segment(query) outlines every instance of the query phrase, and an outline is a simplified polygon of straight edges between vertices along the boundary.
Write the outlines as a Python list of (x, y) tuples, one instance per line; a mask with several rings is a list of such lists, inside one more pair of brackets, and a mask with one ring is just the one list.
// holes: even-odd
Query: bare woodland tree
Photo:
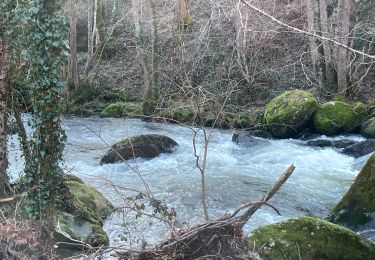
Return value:
[(79, 79), (77, 63), (77, 4), (75, 0), (70, 0), (69, 8), (70, 10), (70, 33), (69, 31), (70, 39), (69, 43), (70, 49), (69, 63), (68, 74), (69, 80), (70, 82), (73, 86), (76, 93), (79, 89)]

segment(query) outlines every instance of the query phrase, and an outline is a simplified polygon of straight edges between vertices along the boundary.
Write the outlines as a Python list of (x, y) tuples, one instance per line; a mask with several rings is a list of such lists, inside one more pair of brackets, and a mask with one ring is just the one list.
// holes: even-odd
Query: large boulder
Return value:
[(375, 139), (369, 139), (364, 141), (345, 147), (345, 148), (342, 152), (347, 155), (349, 155), (357, 158), (371, 153), (375, 151)]
[(375, 260), (375, 245), (369, 241), (350, 230), (335, 224), (315, 218), (309, 217), (302, 217), (297, 219), (293, 219), (286, 221), (258, 228), (246, 239), (247, 245), (252, 249), (259, 252), (262, 259), (276, 260), (283, 259), (298, 259), (321, 260), (361, 260), (366, 259), (371, 260)]
[(362, 124), (361, 129), (361, 134), (366, 137), (369, 138), (375, 138), (375, 116), (370, 118)]
[(84, 183), (82, 180), (75, 176), (71, 175), (64, 175), (64, 183), (66, 184), (67, 190), (64, 194), (60, 194), (58, 198), (58, 203), (57, 222), (55, 228), (55, 239), (59, 244), (59, 248), (68, 248), (71, 250), (81, 250), (85, 248), (87, 244), (93, 247), (107, 246), (110, 243), (107, 235), (103, 229), (103, 223), (106, 217), (112, 212), (113, 208), (112, 204), (98, 191), (94, 188)]
[(371, 156), (356, 178), (349, 190), (335, 207), (332, 211), (331, 217), (330, 217), (333, 222), (343, 225), (355, 230), (362, 229), (364, 226), (367, 229), (375, 229), (375, 153), (371, 155)]
[(344, 102), (338, 101), (332, 101), (321, 105), (314, 115), (313, 120), (316, 131), (322, 134), (330, 136), (333, 135), (353, 132), (360, 124), (364, 119), (363, 114), (358, 108), (358, 114), (350, 104)]
[(146, 158), (153, 158), (157, 156), (162, 153), (171, 153), (174, 147), (178, 145), (174, 140), (164, 135), (149, 134), (147, 135), (140, 135), (127, 138), (113, 145), (111, 149), (103, 156), (100, 162), (100, 165), (105, 164), (118, 162), (119, 161), (131, 159), (139, 157)]
[(303, 129), (317, 108), (318, 106), (317, 102), (313, 95), (308, 92), (299, 90), (294, 90), (292, 91), (288, 91), (270, 101), (266, 107), (264, 115), (264, 120), (270, 132), (277, 138), (288, 138), (293, 136)]

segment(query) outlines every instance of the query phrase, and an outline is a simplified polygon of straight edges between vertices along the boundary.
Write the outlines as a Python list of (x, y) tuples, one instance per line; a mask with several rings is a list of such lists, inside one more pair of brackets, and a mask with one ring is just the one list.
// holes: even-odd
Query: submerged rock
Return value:
[[(59, 244), (59, 248), (68, 248), (72, 250), (81, 250), (85, 248), (84, 244), (87, 244), (93, 247), (106, 246), (110, 243), (107, 235), (103, 229), (103, 223), (106, 217), (112, 212), (113, 208), (112, 204), (96, 189), (86, 184), (78, 177), (71, 175), (64, 175), (64, 181), (68, 189), (68, 195), (63, 196), (58, 198), (59, 210), (57, 216), (57, 222), (55, 228), (55, 239)], [(76, 242), (78, 241), (83, 243)]]
[(349, 133), (354, 131), (360, 124), (364, 118), (362, 114), (357, 113), (351, 105), (347, 103), (339, 101), (331, 101), (320, 106), (314, 115), (313, 119), (315, 128), (318, 133), (330, 136), (343, 133)]
[(127, 138), (113, 145), (111, 149), (103, 156), (100, 162), (100, 165), (104, 164), (113, 163), (118, 161), (131, 159), (139, 157), (146, 158), (153, 158), (157, 156), (162, 153), (171, 153), (174, 147), (178, 145), (174, 140), (168, 137), (163, 135), (150, 134), (148, 135), (140, 135)]
[(375, 116), (370, 118), (362, 124), (361, 129), (361, 133), (364, 137), (371, 138), (375, 138)]
[(330, 219), (336, 223), (343, 225), (355, 230), (359, 230), (366, 225), (366, 229), (375, 229), (375, 152), (369, 159), (356, 178), (349, 190), (342, 199), (335, 207), (332, 211)]
[(343, 153), (357, 158), (371, 153), (375, 151), (375, 139), (369, 139), (358, 143), (354, 144), (347, 147), (343, 150)]
[(318, 106), (317, 102), (314, 96), (308, 92), (299, 90), (295, 90), (291, 91), (288, 91), (270, 101), (266, 107), (264, 115), (264, 120), (270, 132), (277, 138), (287, 138), (292, 137), (304, 128), (307, 122), (308, 122)]
[(325, 147), (330, 147), (339, 148), (339, 149), (347, 147), (356, 143), (355, 141), (347, 139), (337, 140), (318, 139), (314, 140), (311, 140), (307, 141), (306, 145), (310, 146)]
[(255, 137), (245, 133), (234, 133), (232, 137), (232, 142), (233, 142), (242, 146), (249, 147), (261, 144), (268, 143), (269, 141), (263, 139), (257, 138), (255, 138)]
[(257, 250), (263, 259), (298, 259), (321, 260), (352, 260), (375, 259), (375, 244), (374, 244), (350, 230), (335, 224), (315, 218), (309, 217), (303, 217), (294, 219), (258, 228), (245, 240), (249, 248)]

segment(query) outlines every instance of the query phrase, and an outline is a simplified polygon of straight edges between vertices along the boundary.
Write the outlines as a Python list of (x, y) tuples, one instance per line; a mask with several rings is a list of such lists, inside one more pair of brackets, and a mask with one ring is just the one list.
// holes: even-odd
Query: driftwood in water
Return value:
[[(276, 208), (267, 203), (276, 193), (292, 174), (295, 168), (292, 164), (265, 195), (258, 201), (245, 204), (240, 207), (231, 215), (226, 215), (216, 220), (197, 225), (187, 230), (180, 231), (170, 239), (149, 250), (141, 252), (137, 255), (136, 259), (223, 259), (256, 259), (256, 256), (248, 249), (244, 243), (242, 228), (255, 212), (263, 205), (267, 205), (273, 208), (279, 214)], [(130, 254), (120, 254), (120, 259), (131, 259)], [(237, 216), (242, 210), (246, 211), (242, 214)]]

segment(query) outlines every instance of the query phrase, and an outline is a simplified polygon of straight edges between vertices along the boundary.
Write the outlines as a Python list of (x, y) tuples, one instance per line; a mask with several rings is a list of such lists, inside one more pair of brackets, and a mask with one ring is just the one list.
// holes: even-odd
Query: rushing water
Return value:
[[(164, 201), (177, 212), (177, 218), (188, 225), (203, 221), (203, 212), (200, 202), (200, 175), (196, 165), (192, 142), (194, 133), (191, 128), (175, 125), (146, 122), (137, 119), (87, 118), (66, 118), (63, 122), (68, 138), (64, 155), (64, 168), (72, 172), (100, 190), (115, 205), (121, 207), (124, 203), (124, 198), (132, 194), (129, 189), (144, 190), (141, 180), (134, 172), (136, 168), (149, 185), (154, 196)], [(368, 156), (357, 159), (340, 153), (332, 148), (318, 148), (305, 146), (303, 141), (295, 140), (273, 140), (251, 147), (242, 147), (231, 142), (232, 131), (214, 130), (209, 143), (206, 178), (206, 185), (209, 213), (212, 218), (231, 212), (242, 204), (255, 200), (263, 195), (292, 162), (296, 167), (295, 172), (269, 203), (280, 209), (280, 217), (272, 209), (265, 207), (259, 209), (246, 226), (247, 232), (259, 226), (303, 215), (311, 215), (324, 218), (349, 188)], [(137, 159), (124, 163), (110, 164), (99, 166), (100, 159), (107, 149), (106, 141), (108, 145), (128, 136), (146, 133), (164, 134), (176, 140), (180, 144), (172, 154), (163, 154), (151, 160)], [(130, 215), (114, 214), (104, 224), (113, 245), (118, 242), (120, 236), (125, 234), (129, 241), (136, 243), (143, 239), (152, 244), (168, 235), (166, 226), (155, 220), (147, 221), (138, 220), (134, 223)], [(22, 161), (17, 150), (17, 141), (15, 137), (10, 140), (11, 154), (11, 170), (14, 174), (22, 171)], [(201, 134), (197, 141), (198, 153), (203, 151), (203, 140)], [(359, 136), (344, 137), (361, 141)]]

